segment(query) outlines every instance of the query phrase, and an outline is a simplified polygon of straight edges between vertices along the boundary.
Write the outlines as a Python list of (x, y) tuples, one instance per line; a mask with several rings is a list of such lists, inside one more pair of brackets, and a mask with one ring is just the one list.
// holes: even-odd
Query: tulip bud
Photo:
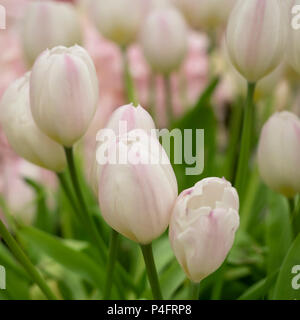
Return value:
[(173, 0), (174, 4), (180, 9), (191, 26), (197, 29), (207, 29), (214, 28), (226, 21), (236, 1), (237, 0)]
[[(161, 235), (166, 229), (168, 225), (171, 212), (177, 196), (177, 183), (175, 175), (169, 160), (164, 150), (157, 139), (149, 135), (143, 130), (138, 129), (118, 137), (116, 141), (112, 141), (106, 145), (108, 151), (116, 149), (118, 159), (128, 159), (124, 162), (118, 161), (115, 163), (108, 161), (103, 165), (99, 182), (99, 202), (102, 215), (106, 222), (114, 229), (126, 237), (136, 242), (143, 244), (148, 244), (153, 240)], [(97, 161), (102, 161), (101, 157), (97, 156)]]
[(235, 233), (239, 225), (239, 199), (236, 191), (226, 179), (214, 178), (206, 178), (195, 184), (195, 186), (182, 192), (179, 196), (174, 207), (171, 217), (169, 236), (172, 247), (176, 257), (183, 269), (189, 279), (196, 283), (200, 281), (215, 271), (221, 266), (233, 244)]
[(121, 46), (126, 46), (135, 41), (143, 19), (144, 7), (141, 0), (113, 0), (105, 1), (93, 0), (91, 3), (91, 13), (98, 29), (101, 34)]
[(78, 16), (72, 5), (64, 3), (59, 3), (47, 1), (41, 2), (33, 2), (29, 4), (24, 17), (22, 28), (23, 36), (22, 34), (24, 52), (25, 58), (30, 66), (32, 65), (39, 54), (48, 48), (50, 49), (59, 45), (70, 46), (81, 43), (81, 29)]
[(16, 153), (25, 159), (39, 166), (58, 172), (63, 171), (66, 165), (66, 161), (63, 148), (58, 144), (43, 133), (37, 126), (32, 117), (29, 100), (29, 72), (26, 75), (13, 82), (3, 95), (0, 106), (0, 118), (1, 124), (10, 144)]
[(279, 64), (283, 58), (283, 54), (285, 49), (286, 31), (286, 16), (282, 9), (281, 1), (277, 0), (272, 1), (266, 0), (239, 0), (233, 10), (230, 16), (226, 34), (228, 52), (232, 62), (236, 69), (250, 82), (255, 82), (259, 80), (275, 69)]
[[(152, 134), (152, 130), (156, 130), (155, 125), (153, 120), (149, 113), (143, 108), (141, 106), (135, 107), (131, 104), (125, 105), (118, 108), (113, 112), (106, 126), (106, 129), (111, 129), (117, 136), (128, 132), (135, 129), (141, 129), (146, 131), (149, 135)], [(93, 190), (95, 194), (98, 194), (98, 184), (100, 176), (101, 168), (98, 164), (97, 166), (96, 156), (95, 161), (92, 166), (91, 170), (90, 183)], [(96, 150), (100, 146), (101, 142), (101, 134), (105, 131), (100, 130), (97, 139), (98, 142)]]
[(167, 74), (178, 68), (181, 64), (187, 51), (187, 30), (185, 22), (180, 13), (175, 9), (171, 8), (167, 9), (159, 9), (150, 14), (146, 20), (141, 36), (141, 43), (144, 54), (151, 67), (157, 72)]
[[(110, 118), (106, 127), (111, 129), (118, 135), (128, 132), (135, 129), (140, 129), (145, 130), (149, 135), (152, 129), (155, 130), (155, 125), (153, 120), (149, 113), (143, 108), (139, 105), (138, 107), (134, 107), (132, 103), (128, 105), (125, 105), (120, 107), (113, 112)], [(125, 132), (120, 132), (120, 123), (121, 121), (125, 122), (127, 127)]]
[(60, 46), (46, 51), (38, 58), (33, 67), (30, 82), (30, 98), (32, 114), (35, 121), (41, 130), (47, 134), (52, 139), (66, 147), (70, 147), (84, 135), (95, 113), (98, 101), (98, 81), (95, 68), (93, 62), (87, 52), (82, 47), (76, 46), (69, 48)]
[(292, 113), (284, 111), (285, 112), (276, 113), (267, 121), (262, 130), (259, 143), (258, 152), (258, 162), (260, 174), (264, 182), (272, 189), (290, 198), (294, 197), (298, 193), (300, 192), (300, 173), (299, 169), (300, 157), (300, 121), (298, 117)]

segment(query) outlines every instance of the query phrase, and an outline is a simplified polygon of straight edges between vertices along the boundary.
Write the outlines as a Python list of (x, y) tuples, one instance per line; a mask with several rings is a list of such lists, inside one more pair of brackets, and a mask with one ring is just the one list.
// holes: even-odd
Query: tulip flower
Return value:
[(197, 29), (207, 29), (214, 28), (218, 26), (226, 21), (236, 1), (237, 0), (173, 0), (174, 4), (180, 9), (191, 26)]
[(121, 46), (127, 46), (136, 40), (141, 24), (143, 20), (144, 6), (141, 0), (115, 0), (105, 1), (93, 0), (91, 3), (91, 14), (100, 33), (105, 37), (111, 40)]
[[(108, 142), (106, 147), (109, 154), (111, 150), (116, 150), (117, 158), (128, 161), (121, 161), (113, 162), (111, 157), (104, 163), (99, 164), (103, 166), (99, 182), (99, 201), (101, 212), (105, 221), (115, 230), (131, 240), (144, 245), (148, 245), (165, 231), (168, 225), (172, 209), (177, 196), (177, 181), (168, 157), (157, 139), (148, 135), (144, 130), (136, 129), (120, 136), (114, 141)], [(97, 159), (98, 163), (104, 159), (98, 156)]]
[(41, 2), (33, 2), (28, 5), (22, 24), (22, 35), (24, 56), (29, 65), (32, 65), (39, 54), (48, 48), (50, 49), (59, 45), (63, 45), (68, 47), (76, 44), (80, 44), (82, 37), (79, 19), (74, 7), (70, 4), (46, 1)]
[[(105, 133), (105, 129), (111, 129), (117, 135), (125, 134), (130, 131), (136, 129), (141, 129), (146, 131), (149, 135), (152, 134), (152, 130), (156, 130), (155, 125), (153, 120), (149, 113), (143, 108), (141, 106), (135, 107), (131, 104), (125, 105), (118, 108), (113, 112), (104, 130), (100, 130), (97, 139), (98, 142), (96, 150), (101, 144), (101, 138), (104, 136), (101, 134)], [(98, 165), (95, 156), (95, 160), (92, 166), (91, 171), (90, 180), (91, 186), (96, 195), (98, 193), (98, 184), (101, 170), (101, 166)]]
[(13, 82), (3, 95), (0, 106), (0, 121), (10, 144), (16, 153), (25, 159), (39, 166), (58, 172), (63, 171), (66, 165), (66, 161), (63, 148), (57, 143), (44, 134), (37, 126), (33, 119), (31, 112), (29, 98), (29, 80), (30, 74), (29, 73)]
[[(117, 135), (125, 133), (130, 131), (134, 129), (141, 129), (145, 130), (149, 134), (151, 134), (151, 130), (155, 130), (155, 125), (153, 120), (149, 113), (145, 109), (139, 105), (138, 107), (134, 107), (132, 103), (128, 105), (125, 105), (120, 107), (113, 112), (108, 122), (106, 128), (112, 129)], [(122, 131), (122, 127), (120, 124), (122, 121), (126, 123), (127, 129), (125, 132), (120, 132), (120, 128)]]
[(285, 47), (287, 20), (286, 22), (286, 15), (279, 0), (270, 1), (268, 0), (239, 0), (231, 13), (227, 27), (226, 36), (228, 51), (229, 55), (234, 66), (249, 82), (256, 82), (268, 74), (276, 68), (282, 60)]
[(259, 143), (258, 152), (258, 162), (260, 175), (265, 183), (272, 189), (284, 195), (290, 199), (300, 192), (300, 173), (299, 169), (300, 157), (300, 120), (295, 114), (285, 111), (284, 112), (276, 113), (267, 121), (262, 130)]
[(186, 24), (183, 17), (181, 16), (180, 12), (172, 8), (167, 8), (163, 9), (158, 9), (151, 13), (146, 20), (141, 35), (141, 43), (144, 54), (148, 62), (154, 71), (165, 74), (168, 74), (178, 68), (181, 64), (187, 51), (187, 31)]
[(169, 236), (172, 248), (178, 261), (189, 279), (194, 282), (197, 283), (215, 271), (221, 266), (233, 244), (236, 231), (239, 225), (239, 198), (236, 191), (226, 179), (214, 178), (206, 178), (195, 184), (195, 186), (182, 192), (179, 196), (174, 207), (170, 223)]
[(84, 48), (77, 46), (68, 48), (60, 46), (44, 52), (35, 63), (32, 70), (30, 82), (30, 98), (32, 115), (39, 128), (51, 138), (65, 147), (70, 147), (82, 137), (86, 131), (95, 113), (98, 101), (98, 82), (95, 68), (93, 62)]

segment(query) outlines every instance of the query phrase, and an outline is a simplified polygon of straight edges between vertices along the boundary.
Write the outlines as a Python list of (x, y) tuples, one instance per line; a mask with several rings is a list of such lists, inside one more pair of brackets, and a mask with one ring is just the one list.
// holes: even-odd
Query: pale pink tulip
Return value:
[(300, 192), (300, 173), (299, 169), (300, 157), (300, 120), (296, 115), (290, 112), (284, 111), (285, 112), (276, 113), (267, 121), (262, 130), (259, 143), (258, 152), (258, 162), (260, 175), (265, 183), (272, 189), (290, 198), (294, 197), (298, 193)]
[[(129, 133), (128, 132), (136, 129), (140, 129), (144, 130), (147, 134), (151, 135), (153, 130), (155, 130), (155, 125), (153, 120), (149, 113), (143, 108), (141, 106), (135, 107), (131, 104), (129, 105), (121, 106), (113, 112), (105, 128), (111, 130), (115, 133), (116, 136)], [(103, 131), (100, 130), (97, 136), (97, 144), (94, 151), (93, 156), (92, 163), (89, 180), (93, 190), (98, 195), (98, 189), (99, 179), (101, 174), (101, 170), (102, 166), (99, 166), (96, 160), (96, 154), (97, 150), (103, 141), (101, 140)]]
[[(117, 146), (114, 142), (107, 144), (108, 150), (115, 145), (122, 156), (127, 156), (131, 155), (132, 162), (128, 160), (127, 164), (118, 163), (114, 164), (108, 162), (102, 166), (99, 182), (99, 202), (102, 215), (106, 222), (114, 229), (126, 237), (136, 242), (143, 244), (148, 244), (162, 234), (166, 229), (168, 225), (172, 208), (177, 196), (177, 185), (176, 178), (171, 165), (167, 156), (157, 139), (150, 136), (143, 130), (133, 130), (127, 134), (120, 136), (117, 142)], [(149, 145), (151, 145), (151, 154), (149, 151)], [(139, 140), (135, 139), (138, 134)]]
[(231, 13), (227, 27), (226, 36), (228, 52), (233, 65), (249, 82), (256, 82), (271, 72), (279, 65), (283, 58), (285, 48), (287, 25), (286, 15), (279, 0), (239, 0)]
[(92, 17), (99, 31), (103, 36), (121, 46), (126, 46), (132, 43), (136, 40), (139, 31), (143, 20), (144, 7), (142, 1), (138, 0), (116, 0), (104, 1), (92, 0), (90, 9)]
[(226, 22), (229, 15), (232, 9), (236, 2), (236, 0), (172, 0), (173, 3), (180, 9), (191, 26), (197, 29), (201, 29), (210, 30), (213, 28), (219, 27)]
[(236, 191), (226, 179), (214, 178), (206, 178), (197, 183), (195, 186), (182, 192), (179, 196), (174, 207), (170, 223), (169, 236), (172, 248), (178, 261), (189, 279), (196, 283), (199, 282), (219, 268), (225, 259), (234, 242), (235, 233), (239, 225), (239, 198)]
[(159, 73), (167, 74), (179, 68), (185, 56), (187, 49), (187, 29), (185, 21), (180, 12), (173, 8), (167, 8), (165, 9), (161, 9), (155, 10), (147, 17), (141, 33), (141, 45), (146, 58), (153, 70)]
[(84, 135), (94, 116), (98, 102), (98, 81), (96, 71), (93, 62), (85, 49), (78, 46), (68, 48), (60, 46), (44, 52), (35, 63), (31, 73), (30, 86), (30, 99), (32, 115), (39, 128), (51, 138), (60, 144), (66, 147), (70, 147)]
[(52, 140), (39, 129), (34, 121), (31, 113), (29, 97), (29, 80), (30, 74), (28, 73), (22, 77), (13, 82), (6, 91), (2, 98), (0, 105), (0, 122), (11, 146), (18, 155), (35, 164), (53, 171), (60, 172), (64, 170), (66, 165), (66, 161), (63, 148), (59, 144)]
[(81, 44), (82, 39), (81, 28), (78, 15), (75, 9), (71, 4), (55, 2), (56, 1), (42, 1), (40, 2), (31, 2), (26, 9), (21, 28), (24, 54), (27, 63), (31, 66), (39, 55), (41, 53), (45, 50), (60, 45), (68, 47), (77, 44)]

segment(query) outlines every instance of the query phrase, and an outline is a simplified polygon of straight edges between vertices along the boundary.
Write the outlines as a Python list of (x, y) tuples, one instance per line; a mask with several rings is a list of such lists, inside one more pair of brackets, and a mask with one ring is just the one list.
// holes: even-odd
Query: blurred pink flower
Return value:
[(96, 136), (98, 131), (105, 126), (112, 112), (119, 106), (124, 104), (124, 93), (122, 73), (122, 64), (121, 53), (119, 49), (116, 45), (102, 37), (101, 36), (90, 22), (84, 16), (83, 20), (84, 32), (84, 46), (92, 58), (96, 69), (99, 83), (99, 105), (93, 120), (84, 138), (84, 147), (85, 167), (88, 169), (92, 163), (96, 144)]
[[(187, 56), (179, 72), (172, 74), (171, 80), (173, 105), (174, 109), (174, 114), (178, 116), (184, 112), (185, 108), (193, 105), (207, 84), (209, 67), (209, 58), (207, 53), (208, 39), (204, 34), (191, 32), (189, 35), (189, 44)], [(160, 127), (164, 127), (167, 121), (166, 116), (165, 97), (164, 82), (162, 76), (154, 75), (151, 71), (138, 45), (132, 45), (129, 50), (130, 70), (134, 80), (136, 89), (138, 93), (139, 102), (149, 109), (151, 102), (151, 85), (154, 84), (155, 96), (155, 109), (157, 124)]]
[(22, 57), (22, 52), (20, 46), (20, 42), (16, 30), (12, 28), (13, 29), (0, 30), (0, 47), (3, 48), (1, 52), (0, 59), (0, 68), (1, 72), (0, 79), (0, 98), (6, 89), (13, 81), (19, 77), (25, 72), (25, 68)]
[[(7, 29), (11, 29), (11, 27), (23, 16), (25, 5), (31, 0), (1, 0), (1, 5), (5, 7), (6, 11), (6, 21)], [(3, 31), (0, 32), (3, 33)]]
[(36, 207), (36, 195), (32, 188), (26, 184), (22, 178), (26, 177), (30, 178), (39, 183), (40, 183), (50, 190), (55, 190), (57, 183), (55, 175), (51, 172), (40, 168), (18, 157), (14, 157), (10, 156), (2, 160), (0, 167), (0, 193), (3, 197), (10, 212), (16, 219), (20, 219), (22, 222), (30, 224), (33, 221)]
[(209, 67), (209, 57), (207, 52), (209, 44), (209, 39), (204, 33), (200, 33), (192, 32), (189, 37), (189, 50), (182, 69), (186, 79), (187, 97), (187, 104), (191, 105), (195, 103), (200, 94), (204, 89), (207, 84), (208, 79)]

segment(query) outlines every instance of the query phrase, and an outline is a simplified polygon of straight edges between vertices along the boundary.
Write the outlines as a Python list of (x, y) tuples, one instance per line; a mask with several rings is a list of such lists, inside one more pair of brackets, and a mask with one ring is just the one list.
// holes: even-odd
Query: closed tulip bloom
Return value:
[(177, 183), (175, 175), (169, 160), (165, 152), (157, 139), (148, 135), (144, 130), (137, 129), (118, 137), (117, 143), (113, 142), (107, 145), (109, 151), (112, 148), (117, 147), (119, 157), (128, 157), (128, 161), (123, 163), (122, 162), (112, 163), (109, 160), (103, 167), (99, 181), (99, 202), (102, 215), (106, 222), (114, 229), (126, 237), (136, 242), (143, 244), (148, 244), (153, 240), (160, 236), (166, 229), (168, 225), (171, 212), (177, 196)]
[(195, 184), (195, 186), (182, 192), (179, 196), (174, 207), (170, 223), (169, 236), (172, 248), (178, 261), (189, 279), (194, 282), (197, 283), (215, 271), (221, 266), (233, 244), (236, 231), (239, 225), (239, 199), (236, 191), (226, 179), (214, 178), (206, 178)]
[(218, 26), (226, 21), (236, 1), (237, 0), (173, 0), (174, 4), (180, 9), (191, 26), (197, 29), (205, 29), (214, 28)]
[(18, 79), (7, 89), (2, 98), (0, 106), (0, 122), (11, 146), (18, 155), (31, 162), (39, 166), (58, 172), (63, 171), (66, 165), (66, 161), (63, 148), (58, 144), (43, 133), (37, 126), (32, 117), (29, 100), (29, 72), (26, 75)]
[(226, 36), (228, 51), (231, 61), (235, 68), (250, 82), (256, 82), (268, 74), (276, 68), (282, 60), (285, 48), (286, 32), (287, 24), (286, 15), (279, 0), (239, 0), (231, 13), (227, 27)]
[[(144, 108), (140, 106), (134, 107), (133, 104), (129, 104), (120, 107), (115, 110), (112, 114), (110, 118), (106, 127), (113, 130), (117, 135), (125, 133), (130, 131), (134, 129), (141, 129), (145, 130), (149, 134), (151, 134), (151, 131), (156, 129), (153, 119), (150, 115)], [(120, 126), (121, 122), (126, 123), (126, 127), (127, 131), (125, 132), (119, 132)]]
[(22, 35), (24, 55), (29, 65), (33, 64), (38, 55), (46, 49), (50, 49), (56, 46), (61, 45), (69, 47), (76, 44), (80, 44), (82, 39), (81, 29), (79, 19), (74, 7), (70, 4), (46, 1), (41, 2), (33, 2), (28, 5), (22, 24)]
[[(119, 107), (112, 114), (105, 129), (111, 129), (117, 135), (125, 134), (130, 131), (136, 129), (141, 129), (146, 131), (148, 135), (152, 134), (152, 130), (155, 130), (156, 128), (153, 120), (149, 113), (141, 106), (135, 107), (131, 104), (130, 104)], [(95, 161), (92, 166), (91, 171), (90, 180), (91, 186), (95, 194), (98, 194), (98, 185), (100, 176), (101, 168), (97, 163), (95, 155)], [(97, 136), (97, 149), (101, 143), (102, 134), (106, 131), (100, 130)]]
[(113, 0), (105, 1), (93, 0), (91, 3), (91, 14), (100, 33), (105, 37), (113, 41), (121, 46), (127, 46), (136, 40), (143, 19), (144, 9), (144, 3), (140, 0)]
[(187, 31), (186, 24), (183, 17), (181, 16), (180, 12), (173, 8), (158, 9), (149, 15), (142, 30), (141, 39), (141, 43), (144, 54), (148, 62), (154, 71), (165, 74), (168, 74), (178, 68), (181, 64), (187, 52)]
[(258, 152), (258, 162), (260, 174), (264, 182), (272, 189), (290, 198), (294, 197), (298, 193), (300, 192), (300, 172), (299, 168), (300, 158), (300, 120), (295, 114), (285, 111), (284, 112), (276, 113), (267, 121), (262, 130), (259, 143)]
[(33, 67), (30, 82), (30, 98), (33, 117), (39, 128), (51, 138), (65, 147), (70, 147), (82, 137), (86, 131), (95, 113), (98, 101), (98, 81), (94, 65), (86, 50), (79, 46), (76, 46), (68, 48), (60, 46), (46, 51), (38, 58)]

